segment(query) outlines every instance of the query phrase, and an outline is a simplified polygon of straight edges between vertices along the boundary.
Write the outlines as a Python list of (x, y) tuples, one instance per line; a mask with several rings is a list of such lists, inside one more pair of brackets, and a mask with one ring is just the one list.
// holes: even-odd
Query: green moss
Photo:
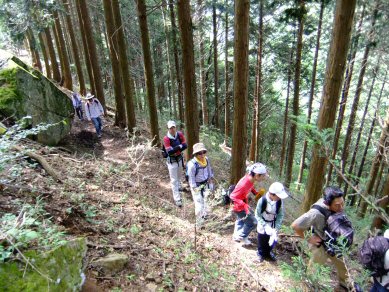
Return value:
[(19, 263), (15, 262), (0, 264), (0, 287), (5, 291), (65, 291), (79, 291), (83, 280), (81, 276), (82, 272), (82, 260), (86, 252), (86, 241), (83, 237), (78, 239), (71, 241), (49, 252), (42, 254), (37, 253), (37, 251), (31, 251), (25, 252), (25, 255), (41, 273), (48, 276), (51, 280), (49, 280), (41, 275), (29, 265), (28, 266), (23, 262)]
[(17, 89), (16, 80), (16, 74), (18, 70), (16, 67), (11, 69), (5, 69), (0, 71), (0, 115), (5, 116), (5, 117), (10, 116), (16, 112), (22, 98)]

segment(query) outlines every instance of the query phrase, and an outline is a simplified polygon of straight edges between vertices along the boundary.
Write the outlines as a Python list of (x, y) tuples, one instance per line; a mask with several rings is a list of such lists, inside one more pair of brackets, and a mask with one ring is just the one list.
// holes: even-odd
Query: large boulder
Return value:
[(39, 124), (52, 125), (45, 130), (40, 132), (37, 136), (37, 140), (43, 144), (52, 145), (56, 145), (64, 136), (70, 132), (71, 126), (71, 119), (74, 114), (71, 100), (60, 88), (48, 79), (40, 72), (27, 65), (14, 55), (0, 61), (0, 118), (6, 118), (11, 117), (19, 119), (29, 115), (31, 118), (31, 124), (33, 127)]
[(28, 259), (29, 265), (25, 261), (15, 262), (8, 262), (0, 264), (0, 291), (24, 291), (28, 292), (51, 291), (80, 291), (85, 280), (85, 276), (83, 272), (83, 260), (86, 254), (87, 249), (85, 237), (67, 242), (63, 245), (56, 248), (43, 254), (36, 251), (28, 251), (24, 252), (24, 256)]

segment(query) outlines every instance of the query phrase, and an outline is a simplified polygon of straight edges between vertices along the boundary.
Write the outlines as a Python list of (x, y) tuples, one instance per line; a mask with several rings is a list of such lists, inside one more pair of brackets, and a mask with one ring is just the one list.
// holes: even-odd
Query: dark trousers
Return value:
[(258, 233), (258, 250), (257, 254), (260, 256), (266, 257), (270, 255), (270, 253), (275, 245), (274, 243), (273, 246), (269, 246), (269, 242), (270, 236), (266, 234), (264, 234)]
[(389, 291), (389, 290), (384, 287), (374, 278), (374, 284), (370, 291), (371, 292), (385, 292)]
[(76, 112), (76, 113), (79, 119), (82, 120), (83, 118), (83, 114), (82, 107), (77, 107), (75, 108)]

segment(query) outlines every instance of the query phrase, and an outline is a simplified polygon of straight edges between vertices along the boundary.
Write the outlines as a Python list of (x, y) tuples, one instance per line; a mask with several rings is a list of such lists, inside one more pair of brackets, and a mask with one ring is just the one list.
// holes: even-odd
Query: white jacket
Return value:
[(91, 120), (92, 118), (96, 118), (104, 114), (104, 111), (102, 106), (100, 102), (95, 98), (93, 98), (91, 103), (87, 101), (85, 104), (85, 112), (88, 120)]

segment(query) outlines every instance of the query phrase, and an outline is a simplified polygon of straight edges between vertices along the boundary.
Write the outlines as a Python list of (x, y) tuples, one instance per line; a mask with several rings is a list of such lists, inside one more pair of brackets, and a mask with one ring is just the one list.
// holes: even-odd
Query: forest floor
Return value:
[[(60, 226), (72, 237), (82, 236), (87, 238), (88, 246), (86, 261), (87, 282), (82, 291), (215, 291), (288, 291), (296, 285), (281, 273), (280, 262), (290, 262), (291, 257), (295, 254), (292, 237), (282, 236), (276, 250), (278, 257), (277, 263), (258, 263), (256, 253), (256, 232), (251, 233), (250, 238), (254, 245), (246, 248), (232, 240), (234, 220), (229, 207), (214, 204), (211, 218), (196, 230), (194, 222), (194, 207), (190, 192), (183, 192), (183, 208), (177, 208), (173, 203), (167, 168), (159, 150), (148, 146), (146, 124), (140, 125), (140, 134), (129, 140), (123, 130), (113, 126), (112, 118), (104, 120), (103, 136), (98, 140), (91, 123), (74, 120), (71, 133), (59, 147), (47, 147), (25, 140), (24, 144), (45, 158), (51, 166), (60, 176), (62, 182), (56, 182), (38, 165), (23, 168), (20, 176), (14, 178), (11, 188), (3, 190), (9, 200), (21, 199), (32, 204), (36, 203), (37, 195), (24, 197), (26, 190), (32, 189), (43, 201), (45, 210), (56, 224)], [(122, 271), (111, 274), (94, 267), (93, 261), (112, 253), (126, 254), (130, 260)], [(12, 212), (12, 205), (0, 205), (0, 211)], [(286, 216), (285, 224), (290, 225), (293, 216)], [(221, 167), (214, 163), (217, 173), (222, 173)]]

